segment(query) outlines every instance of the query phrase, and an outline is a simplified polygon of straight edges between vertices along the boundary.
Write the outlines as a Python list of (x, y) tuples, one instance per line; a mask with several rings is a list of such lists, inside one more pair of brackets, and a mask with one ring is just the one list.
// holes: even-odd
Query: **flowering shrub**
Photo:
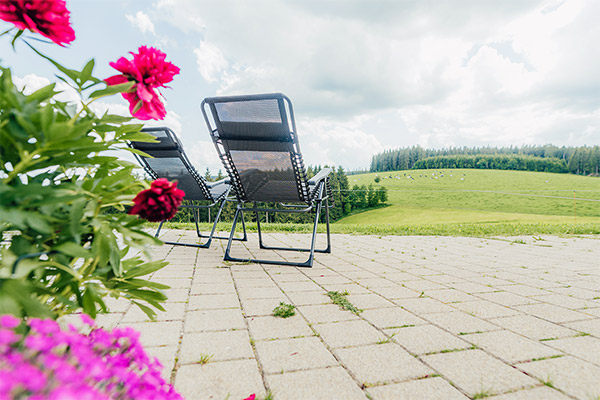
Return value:
[(150, 189), (144, 190), (137, 194), (133, 201), (136, 204), (129, 210), (129, 214), (136, 214), (143, 218), (153, 222), (158, 222), (172, 218), (176, 213), (183, 200), (185, 192), (177, 188), (177, 182), (170, 182), (166, 179), (160, 178), (152, 182)]
[(134, 56), (132, 61), (122, 57), (115, 63), (108, 64), (123, 74), (110, 77), (105, 80), (109, 85), (116, 85), (131, 82), (135, 82), (132, 91), (122, 93), (123, 97), (129, 102), (131, 114), (135, 117), (143, 120), (154, 119), (162, 119), (166, 116), (166, 111), (159, 97), (153, 89), (160, 87), (166, 87), (166, 83), (172, 82), (174, 75), (179, 73), (180, 69), (171, 63), (165, 61), (166, 55), (159, 50), (149, 47), (143, 46), (138, 49), (139, 53), (130, 53)]
[(161, 365), (157, 359), (150, 359), (139, 343), (139, 333), (129, 328), (119, 328), (109, 331), (93, 326), (93, 320), (84, 315), (84, 322), (92, 328), (89, 334), (82, 334), (72, 325), (63, 331), (55, 320), (31, 318), (27, 320), (28, 335), (24, 335), (17, 331), (21, 321), (11, 315), (0, 316), (0, 399), (22, 398), (59, 400), (70, 399), (90, 400), (109, 399), (183, 399), (160, 375)]
[[(67, 68), (34, 48), (22, 30), (26, 28), (39, 33), (62, 45), (74, 39), (64, 0), (0, 0), (0, 18), (17, 26), (1, 34), (7, 37), (13, 32), (13, 47), (22, 43), (55, 66), (60, 79), (71, 86), (81, 97), (78, 103), (58, 101), (54, 83), (33, 92), (14, 86), (11, 69), (0, 64), (0, 235), (10, 238), (10, 244), (0, 247), (0, 313), (20, 316), (53, 317), (82, 310), (92, 316), (101, 311), (108, 311), (102, 297), (108, 296), (129, 298), (150, 316), (154, 314), (153, 308), (163, 310), (161, 303), (167, 297), (160, 291), (168, 286), (139, 278), (167, 265), (164, 261), (147, 262), (135, 253), (144, 252), (148, 245), (162, 243), (143, 230), (143, 221), (123, 212), (114, 214), (113, 209), (124, 211), (138, 192), (147, 188), (148, 184), (135, 177), (133, 170), (136, 165), (105, 154), (109, 150), (136, 151), (127, 147), (127, 141), (154, 141), (153, 136), (140, 132), (142, 125), (129, 122), (131, 118), (106, 113), (96, 116), (93, 103), (103, 97), (120, 93), (139, 99), (132, 112), (151, 95), (154, 109), (164, 109), (153, 90), (171, 80), (178, 70), (174, 65), (164, 62), (164, 53), (152, 48), (141, 48), (130, 69), (124, 69), (124, 78), (110, 84), (93, 76), (95, 63), (92, 59), (80, 70)], [(165, 113), (150, 110), (142, 104), (140, 111), (153, 118), (163, 118)], [(171, 211), (176, 208), (177, 201), (170, 201)]]

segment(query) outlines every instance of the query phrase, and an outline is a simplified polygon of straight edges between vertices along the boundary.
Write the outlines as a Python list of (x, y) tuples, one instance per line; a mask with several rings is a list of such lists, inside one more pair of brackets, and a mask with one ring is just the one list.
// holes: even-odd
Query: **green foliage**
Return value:
[[(108, 296), (129, 298), (150, 316), (154, 314), (152, 307), (163, 310), (160, 304), (167, 297), (160, 291), (168, 286), (140, 279), (166, 265), (164, 261), (145, 262), (137, 253), (148, 245), (161, 243), (143, 230), (142, 221), (123, 212), (137, 193), (147, 185), (133, 176), (134, 165), (105, 154), (109, 151), (125, 151), (127, 140), (152, 141), (151, 136), (140, 132), (142, 125), (129, 123), (130, 119), (108, 113), (98, 117), (89, 106), (101, 97), (128, 90), (131, 84), (108, 88), (102, 81), (92, 76), (94, 65), (93, 59), (79, 71), (66, 68), (37, 52), (50, 61), (62, 73), (58, 77), (72, 86), (83, 97), (79, 105), (56, 100), (55, 83), (28, 94), (14, 86), (10, 69), (0, 66), (0, 233), (10, 242), (0, 249), (0, 314), (8, 313), (20, 316), (56, 316), (82, 310), (93, 317), (99, 312), (108, 311), (102, 297)], [(82, 92), (97, 89), (84, 101)], [(120, 213), (109, 212), (115, 209)]]
[(337, 291), (329, 291), (327, 294), (330, 298), (334, 304), (336, 304), (343, 309), (348, 310), (357, 315), (359, 315), (363, 310), (356, 308), (351, 302), (347, 300), (346, 296), (348, 295), (348, 292), (341, 293)]
[(280, 304), (273, 309), (273, 315), (277, 317), (286, 318), (290, 317), (294, 315), (295, 315), (295, 306), (291, 304), (288, 304), (284, 302), (280, 302)]
[(465, 168), (482, 169), (513, 170), (545, 172), (564, 173), (569, 172), (566, 162), (561, 159), (552, 157), (546, 158), (527, 155), (501, 155), (450, 155), (429, 157), (420, 160), (415, 163), (413, 167), (415, 169)]

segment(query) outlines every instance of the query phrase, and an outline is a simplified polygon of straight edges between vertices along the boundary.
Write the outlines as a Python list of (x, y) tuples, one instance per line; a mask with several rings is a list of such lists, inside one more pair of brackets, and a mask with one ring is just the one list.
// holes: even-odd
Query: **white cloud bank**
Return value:
[(201, 77), (213, 87), (216, 94), (254, 93), (280, 91), (292, 97), (299, 120), (300, 140), (308, 163), (335, 163), (350, 168), (367, 167), (372, 153), (388, 148), (420, 144), (429, 147), (486, 145), (499, 146), (553, 143), (559, 145), (600, 144), (600, 54), (596, 48), (600, 38), (600, 2), (593, 0), (555, 0), (486, 2), (477, 0), (448, 2), (396, 1), (300, 1), (294, 2), (225, 0), (220, 2), (188, 0), (162, 0), (154, 5), (154, 15), (200, 40), (193, 50)]

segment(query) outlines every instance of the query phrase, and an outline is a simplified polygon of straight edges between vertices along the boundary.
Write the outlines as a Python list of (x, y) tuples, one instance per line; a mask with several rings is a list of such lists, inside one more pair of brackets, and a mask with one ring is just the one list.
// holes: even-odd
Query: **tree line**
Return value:
[(566, 162), (561, 159), (552, 157), (547, 158), (518, 154), (501, 154), (489, 155), (485, 154), (483, 155), (452, 155), (428, 157), (417, 161), (412, 168), (417, 169), (461, 168), (484, 169), (513, 170), (561, 173), (565, 173), (569, 172)]
[(419, 146), (415, 146), (385, 151), (373, 156), (370, 167), (370, 172), (378, 172), (425, 168), (478, 168), (501, 169), (517, 169), (522, 170), (571, 173), (581, 175), (598, 175), (600, 171), (600, 146), (559, 147), (550, 144), (546, 145), (532, 145), (501, 147), (454, 147), (443, 149), (425, 149)]
[[(334, 167), (330, 177), (331, 196), (329, 205), (333, 205), (329, 210), (330, 221), (333, 222), (351, 214), (384, 205), (388, 199), (387, 189), (383, 186), (363, 185), (355, 185), (350, 189), (347, 175), (341, 166), (337, 168)], [(276, 223), (292, 222), (297, 223), (311, 223), (315, 217), (309, 213), (271, 213), (267, 215), (260, 213), (261, 222), (265, 222)], [(193, 222), (192, 210), (188, 208), (182, 208), (171, 221), (176, 222)], [(236, 202), (227, 202), (221, 215), (220, 221), (232, 221), (236, 207)], [(200, 221), (212, 221), (216, 214), (218, 208), (214, 207), (210, 209), (199, 209)], [(208, 167), (204, 174), (205, 179), (212, 181), (220, 180), (224, 177), (220, 169), (214, 177)], [(323, 168), (320, 166), (308, 166), (306, 175), (309, 179), (318, 173)], [(245, 221), (255, 221), (256, 217), (250, 213), (245, 213)], [(272, 208), (282, 208), (279, 204), (273, 203), (267, 205)], [(321, 222), (324, 222), (324, 212), (321, 212)]]

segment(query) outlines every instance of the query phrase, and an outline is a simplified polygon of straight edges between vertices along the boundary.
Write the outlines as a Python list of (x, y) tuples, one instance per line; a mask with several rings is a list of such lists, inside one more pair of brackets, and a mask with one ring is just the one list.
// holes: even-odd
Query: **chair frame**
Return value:
[[(331, 253), (331, 243), (329, 213), (329, 208), (334, 207), (328, 203), (331, 192), (328, 178), (331, 168), (324, 168), (314, 177), (310, 180), (306, 179), (305, 170), (299, 145), (292, 104), (289, 98), (284, 94), (274, 94), (205, 98), (201, 104), (201, 109), (210, 134), (218, 154), (231, 180), (238, 202), (236, 211), (224, 256), (225, 261), (258, 263), (265, 264), (304, 267), (312, 267), (315, 253)], [(216, 109), (214, 104), (219, 102), (265, 100), (266, 99), (278, 99), (282, 118), (287, 117), (291, 121), (290, 134), (293, 151), (292, 163), (297, 182), (303, 180), (307, 190), (298, 190), (300, 197), (307, 204), (288, 204), (278, 203), (285, 208), (258, 207), (259, 202), (246, 200), (241, 180), (228, 149), (219, 136), (219, 124)], [(264, 244), (261, 228), (259, 212), (272, 213), (306, 213), (315, 211), (310, 247), (295, 248), (287, 247), (268, 246)], [(279, 251), (287, 251), (310, 252), (307, 260), (303, 262), (282, 261), (253, 258), (240, 258), (231, 256), (231, 247), (239, 218), (244, 223), (244, 212), (253, 212), (256, 216), (259, 245), (260, 249)], [(325, 218), (327, 246), (322, 249), (316, 248), (316, 237), (320, 214), (324, 205), (325, 211)], [(208, 116), (207, 106), (209, 109), (217, 127), (213, 127)], [(251, 207), (246, 206), (246, 203), (253, 203)], [(287, 107), (288, 114), (284, 115)]]
[[(223, 209), (226, 202), (232, 202), (236, 200), (229, 197), (232, 188), (231, 186), (222, 194), (216, 198), (211, 193), (209, 189), (221, 184), (228, 184), (228, 180), (223, 180), (216, 182), (207, 182), (203, 180), (192, 165), (184, 151), (181, 143), (172, 130), (167, 127), (149, 127), (142, 129), (142, 132), (150, 133), (160, 131), (164, 132), (177, 146), (175, 150), (179, 153), (179, 157), (189, 173), (194, 177), (205, 197), (213, 203), (206, 205), (201, 205), (193, 204), (191, 200), (183, 200), (190, 203), (181, 205), (180, 208), (191, 208), (198, 238), (208, 239), (203, 244), (179, 242), (164, 241), (165, 244), (180, 246), (200, 248), (209, 248), (213, 239), (230, 239), (230, 237), (216, 236), (214, 234)], [(200, 232), (199, 225), (199, 209), (209, 209), (217, 205), (219, 207), (209, 234), (205, 235)], [(153, 179), (160, 178), (148, 163), (144, 157), (136, 153), (132, 153), (145, 172)], [(247, 241), (247, 235), (244, 221), (242, 217), (243, 234), (243, 238), (233, 238), (233, 240), (240, 241)], [(167, 221), (163, 219), (160, 223), (154, 235), (158, 239), (163, 224)], [(129, 147), (143, 152), (143, 150), (136, 149), (135, 145), (128, 143)], [(149, 158), (154, 158), (149, 155)]]

